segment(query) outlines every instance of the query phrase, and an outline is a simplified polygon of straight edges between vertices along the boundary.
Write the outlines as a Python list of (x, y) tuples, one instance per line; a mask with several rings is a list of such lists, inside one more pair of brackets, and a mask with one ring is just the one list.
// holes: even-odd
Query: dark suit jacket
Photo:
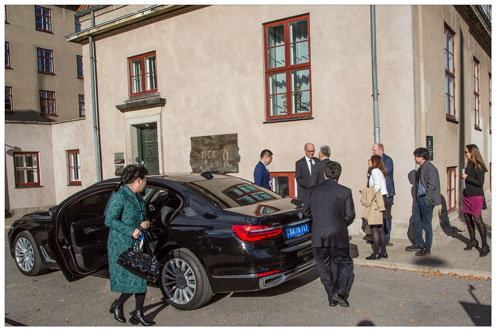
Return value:
[(387, 155), (383, 153), (381, 157), (384, 163), (387, 172), (386, 181), (386, 186), (388, 194), (388, 197), (393, 197), (395, 194), (394, 179), (393, 175), (394, 173), (394, 164), (392, 158)]
[(327, 158), (326, 158), (315, 164), (312, 169), (311, 180), (311, 186), (322, 183), (325, 180), (324, 175), (324, 168), (326, 164), (331, 162), (331, 160)]
[(308, 199), (304, 206), (303, 213), (307, 216), (312, 218), (312, 247), (330, 247), (349, 248), (348, 232), (347, 228), (353, 221), (355, 217), (355, 210), (351, 190), (348, 188), (339, 184), (335, 180), (328, 179), (323, 182), (309, 188)]
[(440, 183), (439, 174), (437, 169), (430, 161), (426, 160), (423, 165), (418, 168), (416, 175), (414, 197), (416, 202), (417, 197), (418, 187), (418, 182), (417, 180), (418, 176), (419, 171), (420, 173), (420, 179), (425, 189), (426, 189), (425, 202), (428, 205), (436, 206), (441, 204)]
[[(311, 176), (306, 159), (304, 157), (295, 162), (295, 177), (297, 182), (298, 194), (298, 200), (306, 201), (307, 190), (311, 185)], [(314, 162), (314, 166), (321, 161), (317, 157), (313, 157)]]
[(269, 172), (266, 167), (262, 161), (259, 161), (254, 170), (254, 183), (270, 190), (270, 185), (271, 177)]

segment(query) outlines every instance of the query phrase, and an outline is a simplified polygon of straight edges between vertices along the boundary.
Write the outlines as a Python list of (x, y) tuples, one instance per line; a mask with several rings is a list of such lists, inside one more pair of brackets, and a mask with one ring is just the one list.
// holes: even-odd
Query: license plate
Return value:
[(304, 234), (309, 232), (309, 225), (308, 223), (305, 223), (291, 227), (285, 229), (286, 235), (288, 239), (303, 235)]

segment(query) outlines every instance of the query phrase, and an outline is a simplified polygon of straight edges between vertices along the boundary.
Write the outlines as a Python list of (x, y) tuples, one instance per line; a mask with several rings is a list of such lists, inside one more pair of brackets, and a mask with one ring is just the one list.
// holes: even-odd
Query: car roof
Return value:
[[(163, 175), (148, 175), (146, 179), (150, 182), (160, 182), (161, 180), (179, 182), (184, 183), (188, 183), (202, 181), (211, 180), (206, 178), (207, 177), (212, 174), (212, 179), (220, 179), (233, 178), (233, 176), (213, 173), (195, 173), (175, 172), (171, 172)], [(99, 182), (98, 184), (116, 182), (120, 182), (119, 176), (114, 178), (106, 179)], [(203, 175), (201, 174), (205, 174), (205, 177)]]

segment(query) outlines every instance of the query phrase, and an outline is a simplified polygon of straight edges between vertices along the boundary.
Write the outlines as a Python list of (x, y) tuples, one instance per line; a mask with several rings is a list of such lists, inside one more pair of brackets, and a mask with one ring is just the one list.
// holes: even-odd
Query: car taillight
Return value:
[(276, 229), (269, 226), (263, 225), (233, 225), (232, 228), (233, 233), (240, 239), (247, 242), (254, 242), (262, 240), (268, 238), (277, 236), (282, 233), (282, 228)]

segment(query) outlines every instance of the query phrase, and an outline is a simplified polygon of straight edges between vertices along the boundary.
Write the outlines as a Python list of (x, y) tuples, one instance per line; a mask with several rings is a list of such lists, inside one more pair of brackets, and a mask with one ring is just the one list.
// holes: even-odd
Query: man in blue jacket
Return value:
[(270, 173), (266, 167), (271, 163), (273, 154), (270, 150), (265, 149), (261, 152), (260, 159), (254, 170), (254, 183), (267, 189), (271, 190), (271, 178)]
[(390, 237), (392, 225), (392, 217), (391, 212), (392, 206), (394, 202), (395, 191), (393, 174), (394, 172), (394, 166), (392, 158), (384, 153), (384, 145), (381, 143), (374, 143), (372, 147), (372, 154), (381, 156), (385, 166), (387, 173), (386, 180), (387, 196), (384, 200), (386, 209), (385, 216), (386, 230), (386, 241), (388, 246), (392, 246), (392, 243), (390, 243)]

